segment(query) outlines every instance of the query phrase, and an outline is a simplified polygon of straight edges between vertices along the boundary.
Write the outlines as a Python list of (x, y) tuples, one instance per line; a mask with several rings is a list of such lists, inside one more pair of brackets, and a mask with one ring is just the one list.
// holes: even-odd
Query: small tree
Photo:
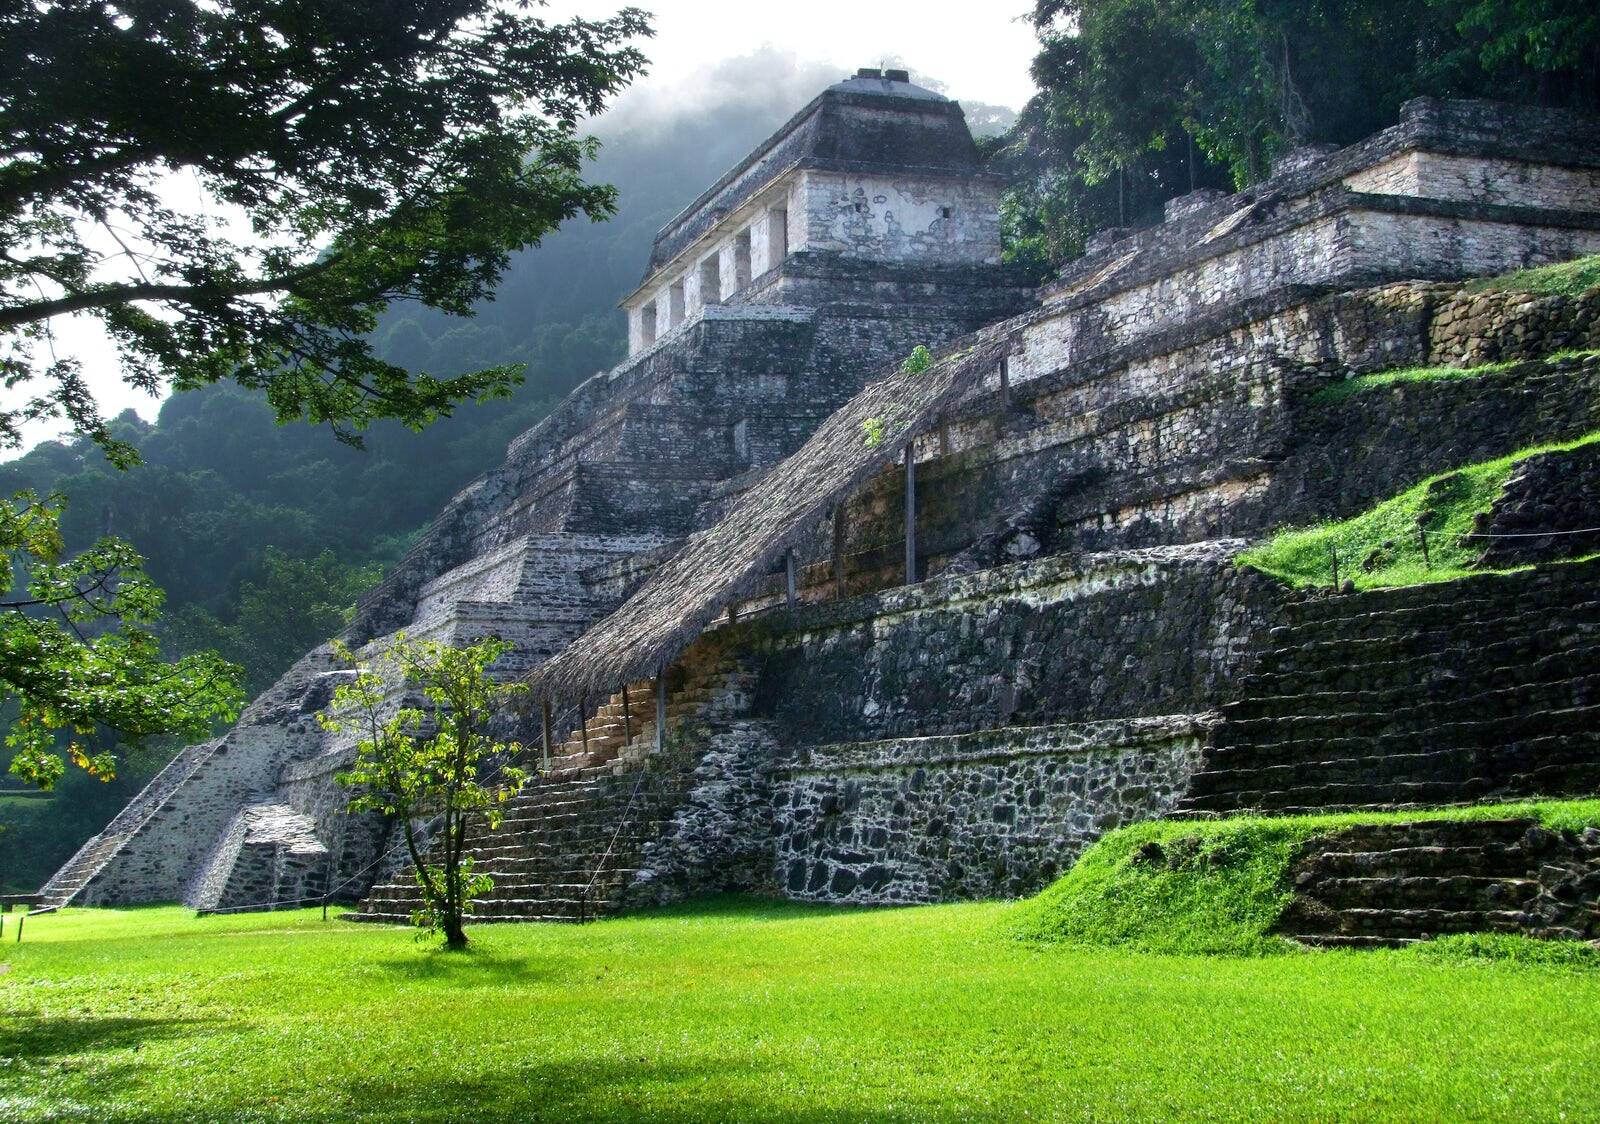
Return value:
[[(336, 653), (354, 669), (354, 676), (336, 690), (331, 706), (318, 718), (325, 729), (359, 735), (356, 761), (338, 781), (358, 791), (348, 806), (352, 812), (375, 811), (399, 818), (423, 904), (411, 919), (425, 933), (443, 932), (447, 949), (462, 949), (468, 944), (463, 925), (472, 899), (493, 888), (490, 876), (475, 872), (467, 850), (476, 824), (498, 828), (504, 803), (521, 789), (528, 774), (510, 764), (523, 747), (495, 740), (488, 731), (492, 720), (524, 685), (496, 683), (486, 669), (512, 646), (491, 637), (457, 649), (434, 641), (409, 641), (401, 634), (371, 663), (364, 663), (342, 644), (335, 643)], [(401, 707), (390, 712), (389, 695), (395, 689), (418, 689), (431, 708)], [(417, 821), (432, 817), (440, 819), (431, 853), (424, 855)]]

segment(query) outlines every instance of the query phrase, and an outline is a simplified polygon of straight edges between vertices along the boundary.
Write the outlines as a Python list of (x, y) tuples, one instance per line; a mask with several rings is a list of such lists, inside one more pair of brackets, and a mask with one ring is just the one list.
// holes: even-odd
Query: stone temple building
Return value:
[[(639, 287), (626, 296), (628, 359), (585, 383), (447, 506), (395, 571), (361, 603), (344, 639), (379, 648), (397, 631), (461, 642), (493, 633), (515, 644), (497, 670), (529, 681), (528, 705), (505, 721), (536, 753), (539, 775), (474, 852), (496, 887), (477, 907), (480, 918), (579, 919), (719, 889), (842, 902), (908, 902), (1032, 892), (1112, 827), (1150, 816), (1445, 805), (1514, 796), (1593, 793), (1600, 784), (1600, 565), (1579, 559), (1600, 543), (1553, 533), (1600, 526), (1600, 459), (1580, 448), (1526, 461), (1481, 529), (1524, 527), (1523, 539), (1486, 540), (1484, 576), (1393, 590), (1297, 589), (1235, 561), (1247, 543), (1282, 527), (1350, 517), (1440, 471), (1600, 430), (1600, 290), (1575, 297), (1475, 291), (1472, 279), (1600, 251), (1600, 126), (1570, 114), (1476, 102), (1412, 101), (1395, 126), (1346, 149), (1293, 151), (1249, 191), (1177, 198), (1156, 227), (1108, 232), (1049, 284), (1032, 289), (1001, 265), (998, 180), (982, 168), (959, 106), (894, 72), (865, 71), (826, 90), (661, 230)], [(348, 815), (335, 777), (354, 750), (314, 721), (332, 693), (328, 650), (310, 652), (221, 738), (187, 749), (44, 888), (52, 902), (184, 901), (200, 909), (265, 908), (333, 895), (375, 920), (404, 918), (416, 893), (385, 821)], [(1406, 939), (1413, 929), (1574, 926), (1557, 891), (1514, 873), (1457, 901), (1446, 869), (1429, 902), (1357, 900), (1334, 878), (1303, 935), (1330, 943)], [(1464, 368), (1464, 376), (1326, 393), (1355, 375), (1436, 364)], [(931, 367), (901, 364), (918, 345), (934, 353)]]

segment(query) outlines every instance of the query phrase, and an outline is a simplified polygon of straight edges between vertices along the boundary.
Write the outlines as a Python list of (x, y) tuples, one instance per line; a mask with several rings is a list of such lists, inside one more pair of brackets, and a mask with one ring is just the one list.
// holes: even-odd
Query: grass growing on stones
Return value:
[(0, 948), (0, 1118), (17, 1119), (769, 1120), (1462, 1119), (1600, 1118), (1593, 1060), (1600, 1048), (1600, 974), (1499, 958), (1436, 960), (1390, 952), (1208, 958), (1021, 942), (1002, 935), (1017, 907), (991, 903), (871, 911), (807, 907), (733, 899), (585, 926), (479, 926), (467, 954), (441, 954), (400, 930), (319, 921), (316, 911), (197, 919), (179, 908), (69, 912), (31, 920), (23, 943)]
[[(1348, 579), (1358, 588), (1392, 587), (1455, 579), (1486, 571), (1471, 568), (1482, 547), (1483, 541), (1460, 537), (1472, 532), (1474, 516), (1490, 509), (1521, 460), (1541, 453), (1574, 449), (1600, 441), (1600, 431), (1572, 441), (1526, 448), (1506, 456), (1433, 476), (1362, 514), (1346, 520), (1281, 532), (1265, 543), (1242, 552), (1238, 561), (1298, 585), (1325, 586), (1331, 583), (1331, 551), (1337, 550), (1341, 582)], [(1428, 557), (1425, 562), (1416, 519), (1427, 512)]]
[(1214, 821), (1149, 821), (1112, 832), (1096, 843), (1067, 873), (1039, 895), (1019, 905), (1009, 920), (1013, 934), (1028, 940), (1137, 948), (1149, 952), (1254, 955), (1302, 951), (1299, 946), (1271, 932), (1294, 896), (1285, 877), (1301, 844), (1315, 835), (1354, 824), (1445, 819), (1456, 820), (1529, 816), (1554, 829), (1575, 830), (1600, 823), (1600, 800), (1549, 801), (1395, 813), (1348, 813), (1285, 817), (1238, 817)]
[(1494, 291), (1523, 292), (1542, 295), (1559, 295), (1574, 296), (1600, 284), (1600, 255), (1593, 255), (1547, 266), (1518, 271), (1473, 282), (1466, 287), (1468, 291), (1485, 292)]
[(1463, 368), (1447, 366), (1413, 367), (1380, 372), (1348, 378), (1319, 390), (1312, 398), (1314, 403), (1327, 404), (1341, 402), (1366, 391), (1402, 383), (1430, 382), (1481, 377), (1505, 371), (1516, 365), (1511, 362), (1498, 362)]
[(1352, 377), (1325, 387), (1311, 397), (1313, 403), (1326, 405), (1341, 402), (1367, 391), (1403, 383), (1414, 383), (1481, 378), (1535, 362), (1552, 365), (1568, 360), (1580, 360), (1600, 353), (1593, 349), (1560, 351), (1537, 361), (1521, 360), (1490, 363), (1469, 367), (1436, 366), (1403, 368)]

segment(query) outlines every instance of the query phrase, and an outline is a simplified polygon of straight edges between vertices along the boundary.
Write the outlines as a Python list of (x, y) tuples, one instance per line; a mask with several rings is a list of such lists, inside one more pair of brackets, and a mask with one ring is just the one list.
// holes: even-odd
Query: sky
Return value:
[[(801, 65), (850, 69), (889, 62), (938, 78), (950, 98), (1020, 109), (1035, 90), (1027, 70), (1038, 45), (1025, 16), (1032, 6), (1024, 0), (998, 0), (988, 4), (948, 0), (878, 0), (869, 4), (818, 0), (782, 3), (766, 0), (731, 3), (702, 0), (633, 0), (634, 5), (653, 13), (656, 36), (640, 45), (651, 60), (650, 72), (622, 96), (630, 105), (680, 103), (686, 99), (725, 97), (725, 88), (710, 89), (713, 74), (725, 86), (729, 76), (747, 73), (749, 68), (721, 66), (727, 60), (778, 50)], [(131, 407), (153, 421), (161, 400), (128, 388), (118, 378), (114, 349), (94, 321), (79, 317), (55, 324), (57, 352), (81, 356), (87, 377), (106, 417)], [(628, 2), (595, 3), (590, 0), (551, 0), (539, 14), (551, 21), (576, 16), (602, 19)], [(26, 435), (29, 446), (56, 435), (61, 423), (39, 423)], [(707, 168), (708, 184), (725, 169)], [(26, 396), (0, 390), (0, 401)], [(0, 453), (0, 460), (17, 455), (21, 450)]]
[[(767, 0), (733, 3), (698, 0), (635, 0), (635, 5), (655, 14), (656, 36), (643, 46), (652, 61), (651, 73), (640, 85), (673, 87), (714, 61), (774, 46), (810, 62), (829, 63), (852, 70), (898, 56), (907, 66), (945, 81), (951, 97), (1019, 108), (1034, 91), (1027, 70), (1038, 45), (1025, 17), (1032, 5), (1025, 0), (994, 0), (988, 3), (947, 0), (879, 0), (869, 3), (818, 0), (783, 3)], [(551, 15), (604, 16), (617, 6), (574, 0), (553, 0), (548, 9)]]

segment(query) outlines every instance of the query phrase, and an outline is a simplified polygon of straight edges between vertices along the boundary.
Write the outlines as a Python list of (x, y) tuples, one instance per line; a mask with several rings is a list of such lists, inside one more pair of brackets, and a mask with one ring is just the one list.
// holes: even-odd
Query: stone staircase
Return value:
[(1240, 681), (1239, 697), (1223, 706), (1179, 814), (1230, 814), (1252, 810), (1280, 814), (1339, 809), (1401, 808), (1457, 804), (1503, 797), (1592, 794), (1600, 790), (1600, 562), (1582, 562), (1424, 586), (1307, 599), (1287, 606), (1288, 624), (1273, 629), (1253, 673)]
[(1297, 895), (1279, 925), (1279, 932), (1304, 943), (1332, 947), (1393, 947), (1451, 933), (1494, 931), (1584, 939), (1600, 936), (1600, 832), (1591, 829), (1580, 837), (1546, 830), (1530, 817), (1469, 821), (1430, 821), (1358, 825), (1307, 841), (1290, 874)]
[[(564, 741), (552, 746), (551, 770), (558, 773), (578, 769), (610, 766), (615, 771), (620, 771), (643, 760), (656, 746), (656, 684), (653, 679), (630, 684), (623, 690), (615, 694), (595, 711), (583, 725), (573, 730)], [(668, 699), (667, 716), (669, 724), (696, 712), (697, 705), (703, 696), (697, 692), (682, 692)]]
[[(668, 696), (665, 747), (656, 747), (654, 682), (630, 684), (628, 734), (625, 739), (621, 691), (601, 706), (588, 722), (587, 749), (581, 727), (553, 750), (551, 764), (507, 805), (501, 827), (491, 832), (479, 826), (468, 850), (476, 871), (493, 877), (493, 890), (473, 904), (472, 921), (584, 921), (616, 912), (642, 864), (644, 851), (663, 835), (691, 784), (699, 755), (675, 734), (731, 698), (742, 698), (754, 679), (731, 661), (722, 661), (693, 673)], [(374, 887), (352, 918), (403, 924), (420, 904), (410, 865)], [(647, 714), (639, 715), (634, 699), (643, 700)]]

